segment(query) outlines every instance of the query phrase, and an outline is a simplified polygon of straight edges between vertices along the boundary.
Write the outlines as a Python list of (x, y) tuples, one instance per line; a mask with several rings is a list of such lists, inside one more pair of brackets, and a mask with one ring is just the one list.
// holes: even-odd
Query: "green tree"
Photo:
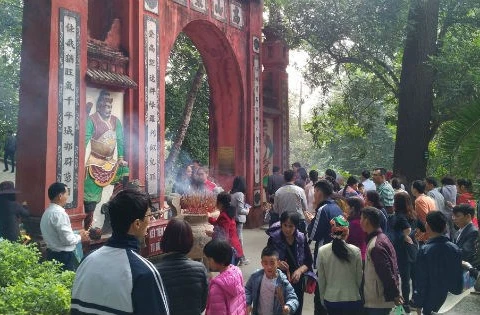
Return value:
[[(373, 75), (383, 86), (385, 104), (401, 102), (397, 136), (396, 164), (395, 169), (406, 175), (410, 180), (425, 175), (426, 163), (425, 158), (429, 142), (438, 128), (443, 122), (453, 119), (456, 112), (465, 104), (461, 102), (454, 102), (454, 107), (438, 100), (445, 100), (449, 98), (444, 90), (453, 89), (434, 90), (438, 82), (448, 83), (449, 78), (448, 73), (435, 72), (431, 66), (437, 56), (443, 56), (450, 51), (442, 49), (453, 39), (451, 35), (457, 27), (466, 25), (478, 31), (480, 2), (473, 0), (444, 0), (373, 0), (367, 1), (345, 0), (292, 0), (282, 6), (282, 25), (292, 31), (293, 39), (288, 31), (284, 34), (292, 45), (298, 44), (309, 52), (310, 59), (305, 76), (312, 86), (321, 86), (326, 93), (342, 79), (349, 79), (357, 70)], [(419, 87), (407, 74), (414, 74), (417, 70)], [(412, 160), (405, 157), (411, 147), (415, 148)], [(416, 104), (415, 112), (405, 104)], [(405, 132), (406, 126), (411, 126), (416, 121), (415, 128), (410, 128)], [(399, 77), (403, 68), (402, 83)], [(391, 116), (386, 114), (387, 123)], [(418, 134), (419, 141), (412, 133)], [(440, 74), (447, 75), (439, 79)], [(408, 116), (413, 113), (414, 117)]]
[(0, 140), (2, 144), (7, 130), (11, 130), (15, 131), (17, 128), (18, 108), (19, 98), (18, 94), (19, 88), (20, 56), (22, 39), (21, 35), (23, 2), (22, 0), (0, 0), (0, 77), (2, 78), (0, 81)]
[(437, 45), (438, 19), (440, 7), (440, 0), (411, 0), (409, 19), (409, 23), (403, 56), (399, 100), (397, 134), (395, 148), (394, 173), (404, 175), (409, 182), (419, 178), (424, 178), (426, 174), (428, 154), (428, 145), (433, 136), (432, 115), (434, 96), (433, 90), (434, 74), (432, 67), (428, 62), (430, 57), (435, 55), (437, 51)]
[(306, 129), (312, 136), (314, 142), (322, 152), (321, 168), (331, 167), (358, 175), (363, 169), (370, 169), (375, 166), (383, 166), (388, 168), (392, 166), (393, 158), (394, 139), (393, 135), (394, 127), (390, 122), (395, 110), (393, 104), (389, 104), (383, 99), (382, 84), (374, 76), (360, 72), (340, 85), (341, 90), (334, 92), (328, 103), (317, 107), (311, 121), (304, 125)]
[[(171, 52), (167, 68), (166, 85), (166, 92), (165, 119), (166, 129), (165, 134), (167, 146), (167, 151), (171, 151), (175, 138), (182, 130), (186, 133), (181, 145), (179, 154), (175, 164), (172, 160), (172, 168), (184, 167), (192, 159), (198, 159), (204, 164), (208, 164), (209, 160), (209, 113), (210, 95), (207, 77), (203, 75), (203, 69), (201, 56), (191, 40), (185, 34), (181, 33), (177, 39)], [(185, 108), (186, 104), (192, 105), (191, 117), (189, 123), (185, 126)], [(189, 93), (192, 89), (192, 84), (195, 80), (197, 77), (198, 89), (195, 98), (189, 97)], [(202, 70), (199, 77), (199, 69)]]

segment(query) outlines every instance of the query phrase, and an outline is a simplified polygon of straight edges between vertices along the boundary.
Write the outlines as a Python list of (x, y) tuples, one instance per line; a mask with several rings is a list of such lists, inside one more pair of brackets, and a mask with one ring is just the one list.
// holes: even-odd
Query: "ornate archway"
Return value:
[[(183, 31), (190, 37), (200, 51), (205, 63), (211, 92), (210, 165), (214, 175), (225, 188), (229, 189), (234, 175), (246, 176), (248, 188), (247, 197), (252, 205), (261, 205), (261, 139), (262, 135), (261, 86), (261, 63), (260, 46), (263, 5), (262, 0), (146, 0), (142, 1), (56, 0), (25, 1), (24, 15), (18, 142), (18, 159), (17, 186), (22, 192), (30, 192), (22, 196), (30, 205), (34, 216), (40, 217), (47, 204), (46, 190), (51, 183), (57, 181), (65, 182), (72, 192), (67, 209), (75, 228), (79, 228), (84, 217), (83, 209), (85, 162), (85, 126), (87, 118), (88, 89), (108, 89), (120, 97), (125, 137), (125, 159), (129, 162), (130, 178), (137, 178), (146, 185), (147, 191), (162, 201), (164, 194), (164, 144), (165, 72), (170, 50), (178, 34)], [(31, 190), (32, 176), (36, 182), (36, 190)]]

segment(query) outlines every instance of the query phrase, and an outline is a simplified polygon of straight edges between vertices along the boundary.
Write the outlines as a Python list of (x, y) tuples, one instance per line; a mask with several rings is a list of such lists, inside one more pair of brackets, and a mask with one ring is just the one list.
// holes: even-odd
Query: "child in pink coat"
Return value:
[(214, 278), (210, 281), (206, 310), (206, 315), (246, 315), (246, 299), (242, 274), (239, 268), (230, 264), (233, 252), (229, 243), (223, 240), (214, 239), (204, 246), (204, 253), (208, 260), (209, 267), (211, 271), (220, 272), (218, 276)]

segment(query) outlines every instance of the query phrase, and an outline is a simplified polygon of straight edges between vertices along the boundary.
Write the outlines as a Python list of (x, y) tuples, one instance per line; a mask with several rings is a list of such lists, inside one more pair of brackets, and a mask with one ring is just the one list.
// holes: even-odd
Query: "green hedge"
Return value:
[(49, 261), (41, 262), (41, 255), (36, 244), (24, 245), (7, 241), (0, 241), (0, 314), (68, 314), (70, 309), (71, 291), (75, 273), (68, 271), (62, 271), (59, 263)]

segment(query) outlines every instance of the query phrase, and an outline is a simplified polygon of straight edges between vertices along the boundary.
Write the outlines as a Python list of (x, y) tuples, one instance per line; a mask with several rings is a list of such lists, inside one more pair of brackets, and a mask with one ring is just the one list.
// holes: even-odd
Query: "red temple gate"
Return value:
[[(60, 181), (69, 185), (71, 196), (66, 208), (76, 229), (80, 228), (84, 216), (85, 151), (90, 147), (85, 142), (85, 124), (100, 90), (108, 90), (113, 107), (123, 124), (125, 160), (129, 162), (130, 178), (139, 178), (148, 192), (162, 200), (164, 196), (164, 170), (165, 74), (170, 51), (179, 33), (183, 32), (194, 42), (204, 61), (210, 88), (210, 162), (211, 174), (224, 188), (229, 189), (235, 175), (246, 176), (248, 188), (247, 198), (256, 208), (249, 217), (250, 226), (259, 225), (261, 218), (261, 198), (264, 151), (263, 147), (262, 68), (260, 45), (262, 39), (263, 1), (259, 0), (109, 0), (24, 0), (24, 15), (17, 162), (17, 187), (23, 193), (22, 200), (27, 200), (34, 216), (39, 218), (49, 202), (46, 191), (51, 182)], [(273, 113), (277, 122), (275, 128), (286, 128), (278, 114)], [(286, 149), (285, 140), (279, 136), (275, 141), (282, 150)], [(285, 164), (284, 157), (275, 157), (275, 163)], [(278, 149), (276, 155), (282, 155)]]

